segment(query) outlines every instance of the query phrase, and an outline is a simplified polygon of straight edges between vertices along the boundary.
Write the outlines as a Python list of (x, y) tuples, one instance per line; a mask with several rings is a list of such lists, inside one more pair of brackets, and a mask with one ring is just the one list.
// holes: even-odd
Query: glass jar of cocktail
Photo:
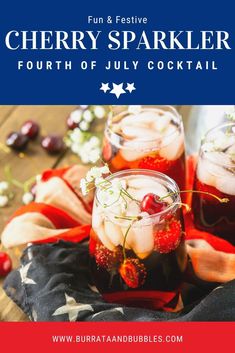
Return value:
[[(194, 216), (194, 220), (196, 227), (202, 230), (210, 232), (219, 236), (229, 241), (235, 245), (235, 123), (227, 123), (218, 126), (209, 131), (202, 141), (195, 178), (194, 189), (201, 193), (194, 193), (193, 198), (192, 207)], [(222, 203), (210, 194), (214, 195), (221, 199), (224, 198), (230, 201), (226, 203)]]
[(172, 106), (155, 106), (154, 108), (146, 106), (130, 106), (128, 110), (110, 116), (107, 122), (104, 136), (102, 157), (104, 161), (108, 163), (109, 167), (112, 172), (116, 172), (121, 170), (138, 168), (159, 171), (169, 176), (175, 180), (181, 190), (185, 188), (185, 157), (184, 134), (182, 120), (177, 111)]
[(92, 218), (92, 228), (90, 238), (90, 245), (91, 267), (96, 286), (106, 301), (124, 304), (130, 306), (138, 306), (166, 310), (179, 310), (181, 301), (180, 292), (183, 274), (187, 265), (187, 257), (184, 240), (184, 228), (179, 190), (177, 184), (169, 177), (161, 173), (150, 170), (132, 169), (111, 174), (107, 178), (96, 183), (97, 187), (94, 203)]

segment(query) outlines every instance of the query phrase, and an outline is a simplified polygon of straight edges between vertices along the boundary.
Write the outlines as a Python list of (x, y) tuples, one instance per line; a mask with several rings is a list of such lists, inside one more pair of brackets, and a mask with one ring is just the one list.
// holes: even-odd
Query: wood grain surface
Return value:
[[(21, 154), (9, 151), (4, 147), (6, 136), (12, 131), (18, 131), (25, 120), (32, 119), (40, 123), (42, 136), (50, 133), (54, 133), (64, 135), (66, 128), (66, 118), (72, 110), (74, 110), (75, 106), (0, 106), (0, 180), (5, 180), (5, 175), (4, 170), (6, 166), (9, 167), (14, 178), (21, 182), (24, 182), (34, 176), (41, 173), (45, 169), (55, 167), (65, 155), (54, 156), (50, 156), (40, 147), (40, 139), (34, 142), (30, 143), (25, 153)], [(0, 321), (24, 321), (28, 319), (16, 305), (5, 295), (1, 285), (4, 280), (0, 280)], [(0, 233), (12, 213), (21, 205), (22, 191), (15, 187), (15, 197), (8, 207), (0, 209)], [(21, 253), (21, 249), (15, 248), (8, 251), (13, 261), (14, 267), (18, 266)], [(78, 162), (78, 158), (73, 156), (73, 162)]]

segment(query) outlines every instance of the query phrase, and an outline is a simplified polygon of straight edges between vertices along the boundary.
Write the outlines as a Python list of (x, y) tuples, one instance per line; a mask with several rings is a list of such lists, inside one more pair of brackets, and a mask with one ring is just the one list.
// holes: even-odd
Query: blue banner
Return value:
[(81, 2), (76, 1), (56, 2), (49, 1), (31, 2), (12, 2), (1, 5), (0, 20), (0, 104), (234, 104), (235, 98), (234, 82), (235, 74), (235, 36), (234, 13), (232, 2), (224, 1), (220, 3), (209, 1), (178, 2), (172, 1), (163, 2), (148, 0), (140, 2), (120, 0), (116, 2), (97, 1)]

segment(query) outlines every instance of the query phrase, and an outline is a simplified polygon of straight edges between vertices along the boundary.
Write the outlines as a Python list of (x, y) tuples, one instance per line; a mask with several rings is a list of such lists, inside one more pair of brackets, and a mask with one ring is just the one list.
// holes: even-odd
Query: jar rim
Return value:
[[(164, 186), (168, 185), (167, 186), (170, 190), (171, 188), (170, 192), (175, 193), (175, 198), (172, 203), (164, 210), (154, 214), (149, 215), (145, 217), (140, 221), (136, 221), (134, 226), (139, 226), (142, 224), (147, 225), (146, 222), (152, 223), (153, 219), (157, 217), (159, 220), (163, 218), (165, 214), (174, 213), (180, 206), (181, 200), (180, 195), (180, 191), (178, 186), (174, 180), (168, 176), (160, 172), (152, 170), (144, 169), (126, 169), (128, 170), (123, 170), (110, 175), (104, 179), (111, 180), (117, 178), (117, 177), (133, 175), (139, 176), (141, 175), (157, 177), (159, 179), (165, 182)], [(102, 205), (99, 200), (98, 196), (99, 188), (97, 188), (95, 194), (95, 200), (97, 200), (98, 204)], [(118, 216), (111, 210), (109, 210), (108, 213), (114, 216)]]
[(203, 145), (207, 142), (209, 142), (208, 139), (212, 134), (212, 137), (214, 133), (223, 129), (231, 127), (234, 127), (233, 135), (235, 136), (235, 122), (224, 122), (226, 123), (219, 124), (208, 130), (205, 135), (202, 139), (201, 144), (201, 153), (204, 158), (209, 161), (212, 162), (217, 165), (222, 167), (235, 168), (235, 163), (231, 162), (232, 163), (221, 163), (217, 161), (212, 160), (207, 156), (208, 152), (204, 151), (203, 149)]
[[(120, 117), (122, 120), (126, 116), (133, 114), (127, 109), (115, 115), (110, 114), (107, 120), (105, 130), (104, 132), (105, 136), (111, 144), (113, 144), (120, 149), (128, 150), (132, 150), (137, 148), (140, 151), (147, 151), (149, 150), (154, 151), (159, 149), (165, 147), (171, 143), (171, 140), (168, 144), (159, 146), (161, 141), (163, 141), (161, 137), (157, 138), (145, 139), (137, 140), (135, 146), (132, 147), (128, 146), (124, 146), (123, 143), (133, 141), (130, 139), (122, 137), (118, 134), (112, 130), (112, 121), (114, 117), (116, 118)], [(164, 136), (168, 138), (182, 132), (183, 128), (182, 117), (174, 107), (169, 105), (160, 105), (153, 107), (145, 106), (141, 106), (141, 112), (150, 111), (157, 111), (167, 109), (171, 112), (173, 117), (177, 120), (178, 126), (177, 124), (177, 129), (169, 134)], [(151, 148), (144, 146), (152, 142), (155, 142), (157, 146), (156, 148)]]

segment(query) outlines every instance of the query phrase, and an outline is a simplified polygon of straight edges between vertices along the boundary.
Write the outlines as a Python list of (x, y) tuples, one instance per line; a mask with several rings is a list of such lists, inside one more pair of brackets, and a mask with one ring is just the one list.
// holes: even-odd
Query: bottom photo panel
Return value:
[[(151, 105), (114, 105), (62, 105), (52, 106), (34, 105), (20, 106), (1, 105), (0, 111), (0, 322), (106, 322), (113, 321), (142, 322), (235, 321), (235, 107), (230, 105)], [(168, 338), (172, 344), (179, 340), (175, 330)], [(167, 340), (163, 332), (162, 341)]]

